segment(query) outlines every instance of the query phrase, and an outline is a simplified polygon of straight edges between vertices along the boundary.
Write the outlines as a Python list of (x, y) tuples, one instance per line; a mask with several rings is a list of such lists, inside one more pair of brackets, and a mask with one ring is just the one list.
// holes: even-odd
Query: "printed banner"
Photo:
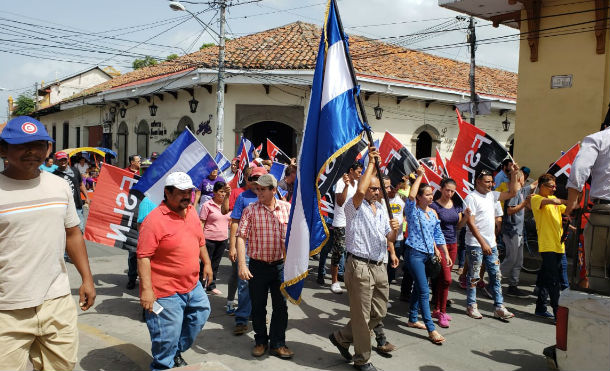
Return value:
[(85, 239), (112, 247), (137, 246), (137, 232), (134, 227), (137, 221), (138, 209), (138, 198), (130, 193), (132, 186), (137, 183), (139, 177), (131, 172), (105, 163), (101, 169), (91, 204), (84, 235)]

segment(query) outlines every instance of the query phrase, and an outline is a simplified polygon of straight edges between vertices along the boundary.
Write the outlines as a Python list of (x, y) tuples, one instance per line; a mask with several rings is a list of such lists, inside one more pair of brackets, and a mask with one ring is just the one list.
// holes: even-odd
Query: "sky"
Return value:
[[(104, 67), (111, 65), (122, 73), (130, 72), (132, 60), (148, 55), (163, 58), (174, 53), (180, 55), (196, 51), (204, 43), (216, 42), (217, 38), (214, 32), (205, 32), (201, 24), (187, 13), (170, 10), (168, 0), (107, 0), (103, 1), (63, 0), (59, 1), (22, 0), (18, 1), (3, 1), (0, 7), (0, 123), (7, 119), (7, 100), (9, 96), (15, 98), (21, 94), (33, 94), (34, 84), (48, 83), (96, 66)], [(467, 22), (455, 20), (461, 14), (439, 7), (437, 0), (338, 0), (339, 9), (346, 32), (394, 43), (457, 60), (469, 61), (469, 47), (453, 45), (465, 42)], [(322, 25), (326, 4), (326, 0), (231, 0), (235, 3), (245, 3), (229, 7), (227, 13), (227, 37), (234, 38), (299, 21)], [(480, 45), (477, 49), (477, 64), (517, 72), (519, 43), (512, 37), (511, 41)], [(218, 32), (218, 9), (204, 0), (187, 0), (182, 4), (214, 31)], [(518, 30), (502, 26), (494, 29), (488, 21), (477, 20), (477, 40), (516, 34)]]

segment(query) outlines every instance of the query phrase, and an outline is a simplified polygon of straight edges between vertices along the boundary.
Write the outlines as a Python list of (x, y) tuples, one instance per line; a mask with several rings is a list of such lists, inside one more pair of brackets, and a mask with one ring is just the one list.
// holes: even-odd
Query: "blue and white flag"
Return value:
[(353, 162), (360, 151), (358, 144), (363, 127), (357, 112), (355, 99), (358, 89), (354, 86), (347, 54), (348, 47), (347, 37), (340, 28), (334, 6), (335, 2), (331, 0), (329, 5), (318, 52), (306, 125), (299, 155), (297, 175), (286, 239), (287, 250), (284, 268), (284, 281), (281, 287), (283, 293), (291, 302), (298, 304), (301, 300), (301, 293), (308, 270), (309, 257), (319, 252), (328, 240), (328, 227), (325, 222), (322, 210), (324, 198)]
[[(369, 162), (368, 155), (368, 144), (369, 143), (365, 142), (365, 145), (367, 145), (363, 151), (361, 152), (362, 154), (361, 158), (357, 160), (363, 165), (362, 173), (363, 175)], [(380, 142), (378, 138), (377, 140), (374, 141), (374, 145), (379, 151), (379, 146)], [(364, 138), (361, 140), (365, 140)]]
[[(274, 161), (269, 172), (271, 174), (276, 178), (278, 182), (285, 178), (285, 170), (288, 166), (288, 165), (277, 162)], [(285, 197), (288, 192), (288, 191), (283, 189), (280, 187), (278, 187), (278, 191), (282, 197)], [(289, 201), (291, 200), (286, 200)]]
[(215, 157), (215, 159), (214, 159), (218, 166), (220, 172), (222, 173), (229, 169), (231, 165), (231, 162), (221, 153), (223, 152), (218, 152)]
[(132, 190), (139, 191), (157, 205), (163, 201), (164, 193), (165, 179), (170, 173), (178, 171), (186, 172), (191, 177), (193, 184), (198, 185), (209, 175), (211, 171), (218, 168), (217, 164), (202, 143), (195, 137), (191, 131), (187, 128), (168, 148), (164, 150), (158, 158), (146, 171), (136, 185), (132, 186)]

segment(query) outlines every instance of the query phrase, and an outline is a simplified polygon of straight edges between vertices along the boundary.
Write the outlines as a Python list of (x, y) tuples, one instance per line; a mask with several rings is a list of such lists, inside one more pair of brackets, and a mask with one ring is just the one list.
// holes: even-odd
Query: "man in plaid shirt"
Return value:
[[(285, 238), (290, 210), (290, 203), (279, 200), (274, 197), (277, 190), (277, 181), (273, 175), (266, 174), (259, 177), (255, 183), (254, 190), (258, 197), (258, 201), (249, 205), (243, 212), (238, 228), (237, 243), (239, 277), (244, 280), (249, 280), (249, 289), (252, 306), (252, 321), (256, 344), (251, 353), (256, 357), (262, 356), (270, 345), (270, 354), (283, 359), (290, 359), (295, 354), (285, 345), (285, 334), (288, 317), (286, 300), (280, 290), (283, 277), (285, 250)], [(266, 324), (266, 311), (267, 299), (269, 290), (271, 294), (273, 312), (268, 335)], [(249, 265), (246, 265), (246, 257), (245, 240), (249, 240), (247, 253), (250, 258)]]

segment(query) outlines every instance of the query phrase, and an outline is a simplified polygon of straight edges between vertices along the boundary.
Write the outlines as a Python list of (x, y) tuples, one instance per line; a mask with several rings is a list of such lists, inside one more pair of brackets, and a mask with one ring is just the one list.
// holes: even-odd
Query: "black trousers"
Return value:
[[(228, 240), (218, 241), (206, 240), (206, 246), (211, 262), (212, 269), (213, 273), (213, 278), (212, 282), (209, 282), (207, 288), (208, 291), (212, 290), (216, 288), (216, 284), (217, 274), (219, 267), (221, 259), (224, 253), (228, 246)], [(200, 280), (204, 279), (203, 278), (203, 262), (200, 262)]]
[(550, 300), (550, 304), (553, 310), (553, 314), (556, 315), (561, 287), (562, 273), (562, 260), (563, 254), (551, 252), (542, 252), (540, 254), (542, 258), (542, 264), (538, 279), (540, 287), (536, 304), (536, 313), (542, 313), (546, 312), (546, 298), (548, 294)]
[[(249, 281), (249, 290), (252, 307), (251, 315), (256, 344), (268, 344), (273, 349), (285, 346), (285, 334), (287, 326), (288, 316), (286, 300), (279, 289), (283, 279), (283, 273), (284, 265), (282, 261), (280, 264), (271, 264), (250, 258), (249, 269), (253, 276)], [(269, 331), (269, 335), (267, 332), (266, 320), (268, 291), (271, 293), (272, 305), (272, 313)]]
[(128, 273), (127, 273), (129, 281), (136, 281), (138, 275), (137, 266), (137, 255), (135, 251), (129, 251), (128, 256)]

